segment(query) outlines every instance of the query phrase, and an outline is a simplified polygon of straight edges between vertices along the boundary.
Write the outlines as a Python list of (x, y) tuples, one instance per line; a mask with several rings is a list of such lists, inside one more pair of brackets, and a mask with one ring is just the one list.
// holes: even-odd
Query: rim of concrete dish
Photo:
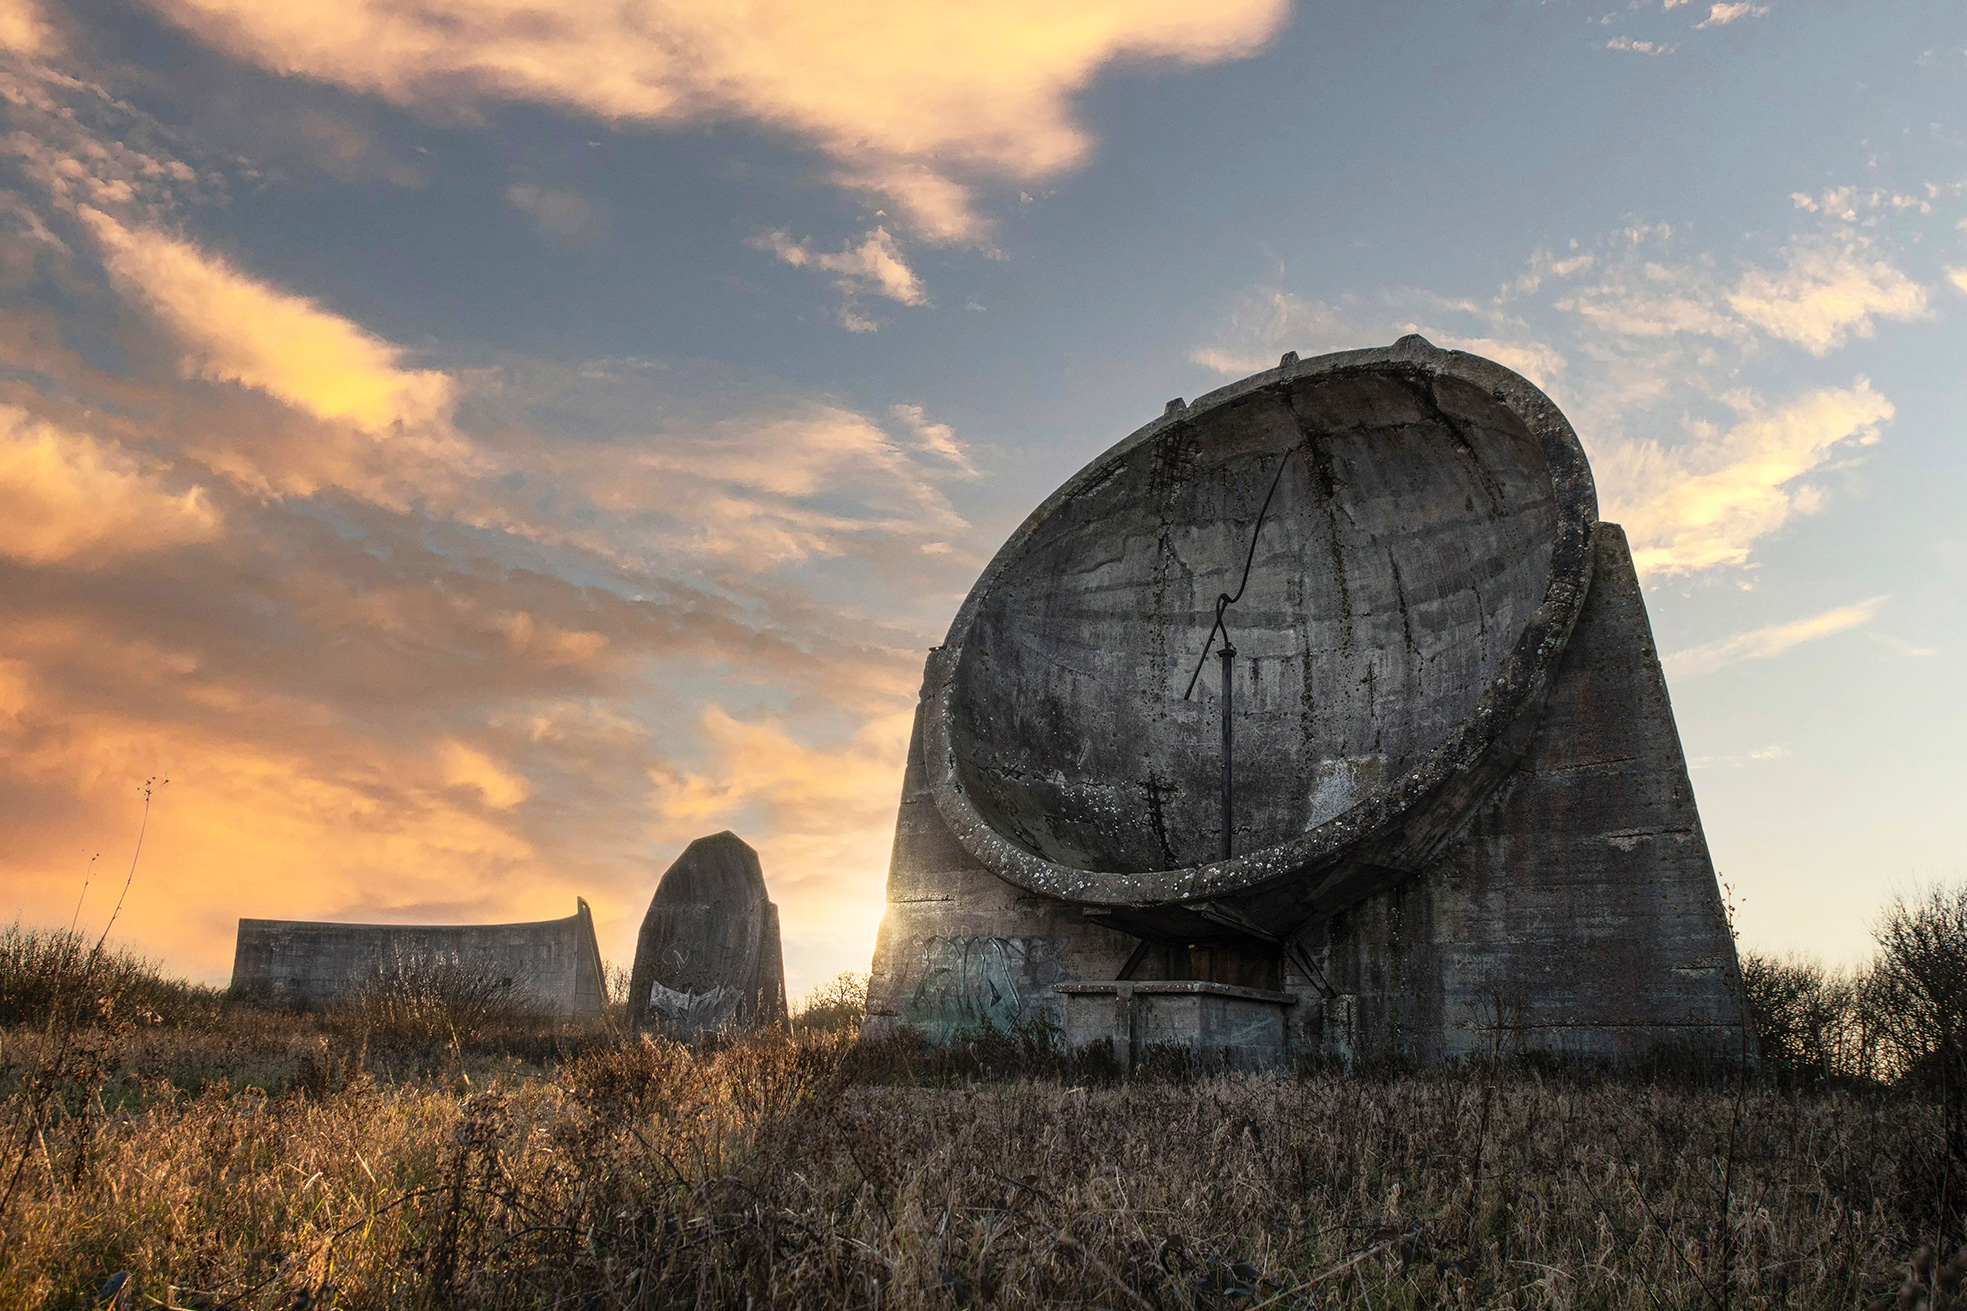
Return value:
[[(961, 845), (990, 872), (1030, 892), (1087, 905), (1144, 907), (1189, 902), (1258, 888), (1338, 857), (1346, 848), (1386, 829), (1456, 771), (1476, 763), (1500, 733), (1539, 696), (1567, 640), (1590, 583), (1592, 534), (1597, 518), (1595, 487), (1584, 451), (1569, 421), (1541, 390), (1518, 373), (1480, 356), (1437, 348), (1416, 334), (1387, 347), (1334, 353), (1301, 361), (1287, 355), (1279, 366), (1226, 385), (1185, 406), (1179, 401), (1085, 466), (1033, 512), (992, 558), (955, 617), (944, 645), (931, 652), (925, 677), (924, 756), (934, 802)], [(1546, 457), (1558, 510), (1549, 581), (1543, 599), (1476, 707), (1439, 746), (1403, 776), (1376, 789), (1347, 810), (1282, 843), (1227, 859), (1189, 867), (1133, 873), (1090, 870), (1053, 862), (999, 833), (981, 813), (958, 773), (953, 737), (956, 672), (977, 611), (1042, 522), (1140, 447), (1166, 431), (1257, 392), (1318, 377), (1368, 372), (1415, 373), (1458, 379), (1482, 389), (1521, 418)]]

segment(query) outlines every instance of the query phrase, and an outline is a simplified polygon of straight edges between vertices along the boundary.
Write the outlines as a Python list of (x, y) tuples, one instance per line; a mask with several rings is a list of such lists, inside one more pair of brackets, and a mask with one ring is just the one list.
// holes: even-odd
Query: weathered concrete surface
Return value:
[(1035, 1018), (1063, 1026), (1064, 1002), (1051, 986), (1065, 981), (1111, 979), (1134, 945), (1133, 937), (1090, 921), (1078, 906), (1025, 891), (990, 873), (955, 840), (929, 792), (922, 755), (922, 711), (919, 707), (906, 765), (888, 885), (888, 905), (880, 927), (870, 981), (865, 1032), (871, 1036), (905, 1025), (942, 1042), (962, 1031), (988, 1025), (1002, 1029)]
[[(1521, 752), (1509, 730), (1536, 707), (1588, 585), (1595, 496), (1582, 450), (1564, 417), (1532, 385), (1493, 363), (1409, 338), (1393, 347), (1290, 362), (1164, 415), (1089, 465), (1033, 515), (991, 562), (928, 665), (923, 757), (931, 792), (957, 840), (989, 871), (1030, 891), (1109, 909), (1115, 924), (1177, 935), (1201, 931), (1199, 904), (1286, 930), (1352, 897), (1364, 865), (1412, 873)], [(1218, 675), (1207, 669), (1192, 699), (1183, 695), (1211, 628), (1215, 594), (1235, 590), (1266, 488), (1283, 471), (1243, 599), (1232, 613), (1238, 758), (1233, 859), (1220, 860)], [(1275, 899), (1265, 888), (1329, 866), (1333, 895)]]
[(1646, 612), (1624, 533), (1616, 524), (1600, 524), (1592, 592), (1558, 667), (1538, 735), (1517, 768), (1422, 876), (1352, 907), (1303, 936), (1307, 952), (1341, 1002), (1330, 1006), (1308, 980), (1299, 984), (1302, 1043), (1400, 1056), (1428, 1063), (1476, 1050), (1528, 1048), (1592, 1058), (1626, 1058), (1670, 1046), (1728, 1058), (1745, 1052), (1738, 966)]
[(310, 1008), (325, 1006), (375, 982), (385, 970), (413, 962), (461, 967), (505, 983), (515, 996), (551, 1013), (568, 1016), (599, 1013), (604, 1003), (603, 971), (590, 912), (584, 900), (577, 899), (577, 914), (561, 920), (515, 924), (434, 926), (357, 924), (240, 919), (231, 987), (237, 992), (262, 1003)]
[(1240, 1069), (1264, 1069), (1284, 1064), (1288, 1056), (1287, 1013), (1297, 1000), (1292, 994), (1200, 981), (1116, 981), (1101, 983), (1061, 983), (1053, 989), (1065, 998), (1064, 1042), (1074, 1050), (1103, 1046), (1124, 1069), (1134, 1069), (1156, 1048), (1187, 1048), (1192, 1057), (1208, 1065)]
[[(1407, 339), (1393, 348), (1286, 364), (1171, 412), (1096, 460), (1027, 521), (986, 572), (928, 667), (904, 784), (866, 1031), (909, 1026), (940, 1037), (975, 1024), (1068, 1019), (1058, 983), (1194, 979), (1291, 993), (1291, 1047), (1434, 1062), (1491, 1040), (1598, 1057), (1664, 1045), (1740, 1050), (1740, 982), (1637, 585), (1618, 528), (1597, 523), (1588, 467), (1568, 425), (1536, 388), (1497, 366)], [(1287, 470), (1231, 632), (1239, 648), (1237, 836), (1253, 854), (1208, 863), (1218, 839), (1214, 668), (1204, 670), (1200, 706), (1180, 700), (1221, 590), (1232, 590), (1263, 488), (1285, 449), (1305, 472)]]
[(640, 930), (630, 987), (629, 1022), (635, 1031), (659, 1030), (680, 1036), (696, 1036), (788, 1022), (778, 911), (768, 898), (759, 858), (749, 845), (728, 831), (694, 840), (663, 875)]

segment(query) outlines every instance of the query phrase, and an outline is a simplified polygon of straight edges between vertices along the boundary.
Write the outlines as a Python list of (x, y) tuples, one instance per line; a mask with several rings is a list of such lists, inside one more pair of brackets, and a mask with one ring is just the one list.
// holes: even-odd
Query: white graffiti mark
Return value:
[(722, 985), (702, 993), (674, 990), (657, 982), (650, 985), (650, 1014), (661, 1025), (676, 1031), (694, 1033), (720, 1033), (733, 1024), (741, 998), (736, 986)]

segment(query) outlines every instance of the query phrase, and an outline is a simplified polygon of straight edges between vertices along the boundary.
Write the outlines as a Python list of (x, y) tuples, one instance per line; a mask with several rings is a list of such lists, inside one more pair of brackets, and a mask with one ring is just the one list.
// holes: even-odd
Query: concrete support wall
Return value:
[[(1592, 588), (1553, 679), (1540, 727), (1523, 759), (1424, 871), (1307, 929), (1282, 953), (1281, 986), (1300, 1000), (1290, 1011), (1292, 1050), (1431, 1064), (1498, 1043), (1506, 1050), (1540, 1050), (1595, 1059), (1629, 1059), (1663, 1047), (1736, 1056), (1746, 1042), (1738, 968), (1643, 601), (1622, 530), (1599, 525)], [(904, 783), (884, 916), (869, 994), (869, 1033), (907, 1026), (941, 1039), (968, 1026), (1066, 1019), (1054, 983), (1115, 979), (1137, 939), (1090, 922), (1077, 906), (1021, 891), (986, 871), (954, 840), (925, 786), (919, 716)], [(1174, 956), (1157, 950), (1137, 968), (1136, 978), (1168, 977)]]
[(1430, 1063), (1499, 1044), (1598, 1059), (1625, 1059), (1665, 1046), (1733, 1057), (1745, 1051), (1740, 974), (1642, 596), (1623, 532), (1616, 524), (1600, 524), (1592, 590), (1558, 667), (1538, 733), (1520, 764), (1424, 874), (1313, 927), (1303, 943), (1341, 1002), (1334, 1007), (1307, 981), (1298, 984), (1300, 1042)]
[(312, 1008), (326, 1006), (368, 985), (397, 963), (424, 962), (462, 968), (509, 983), (514, 995), (557, 1015), (599, 1014), (604, 1004), (603, 969), (589, 908), (577, 898), (577, 914), (561, 920), (501, 925), (376, 925), (240, 919), (232, 984), (234, 991), (262, 1003)]
[(905, 1025), (940, 1041), (986, 1024), (1001, 1028), (1038, 1017), (1064, 1027), (1064, 999), (1051, 990), (1056, 982), (1111, 979), (1134, 945), (1134, 938), (1089, 922), (1074, 905), (1022, 891), (987, 871), (957, 843), (929, 794), (922, 752), (922, 711), (919, 706), (904, 778), (888, 887), (888, 905), (877, 939), (864, 1032), (871, 1036)]

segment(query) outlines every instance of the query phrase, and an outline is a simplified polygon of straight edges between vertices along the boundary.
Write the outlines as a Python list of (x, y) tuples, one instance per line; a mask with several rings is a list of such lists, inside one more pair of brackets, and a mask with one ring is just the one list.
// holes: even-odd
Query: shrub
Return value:
[(335, 1007), (336, 1018), (349, 1022), (385, 1044), (410, 1046), (469, 1041), (496, 1027), (545, 1019), (538, 1006), (512, 985), (514, 981), (480, 970), (459, 960), (398, 954), (384, 962), (365, 986)]
[(1872, 1026), (1864, 1004), (1867, 982), (1864, 976), (1833, 973), (1817, 962), (1794, 954), (1780, 958), (1750, 951), (1742, 956), (1741, 967), (1747, 1003), (1765, 1071), (1782, 1080), (1822, 1081), (1837, 1078), (1871, 1077), (1876, 1063)]
[(1967, 1089), (1967, 921), (1967, 884), (1953, 889), (1932, 888), (1911, 897), (1900, 897), (1888, 906), (1874, 932), (1880, 950), (1866, 987), (1866, 1009), (1876, 1028), (1890, 1074), (1932, 1088)]
[(823, 1032), (858, 1031), (865, 1013), (869, 975), (862, 972), (846, 971), (818, 985), (807, 995), (791, 1021), (796, 1032)]
[(219, 1011), (220, 991), (163, 976), (156, 963), (126, 950), (103, 943), (90, 944), (78, 930), (27, 928), (17, 921), (0, 930), (0, 1026), (48, 1024), (59, 1006), (62, 1024), (87, 1028), (115, 1020), (143, 1023), (181, 1024), (209, 1019)]

